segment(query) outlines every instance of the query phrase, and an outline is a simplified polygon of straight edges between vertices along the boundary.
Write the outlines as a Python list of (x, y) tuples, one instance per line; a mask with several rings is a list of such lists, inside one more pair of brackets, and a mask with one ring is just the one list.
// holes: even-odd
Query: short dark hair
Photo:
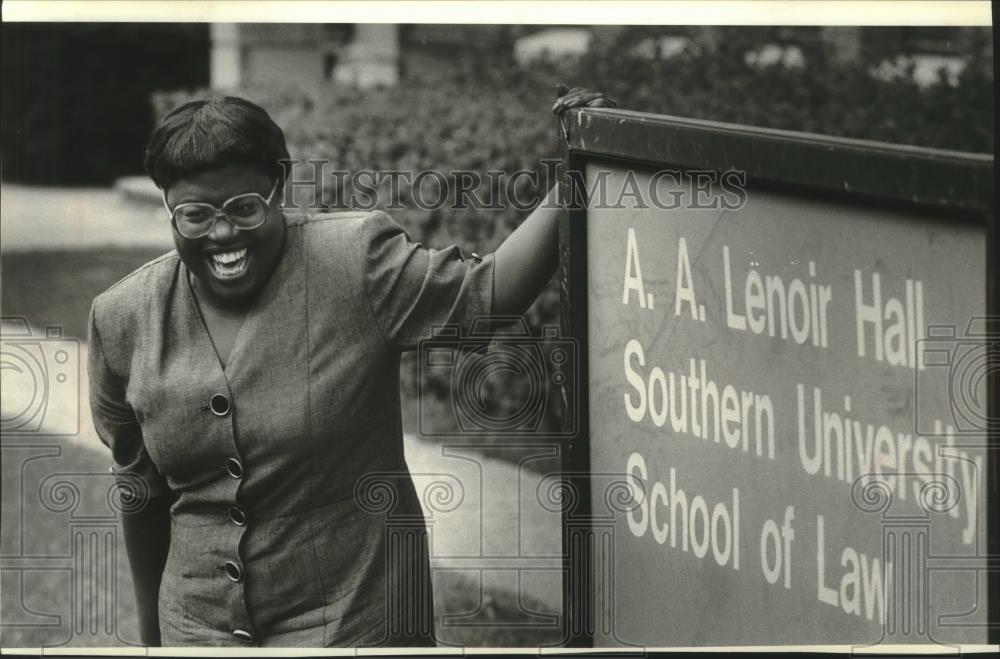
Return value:
[(279, 160), (290, 158), (284, 134), (263, 108), (242, 98), (227, 96), (189, 102), (171, 111), (152, 132), (145, 152), (145, 169), (158, 188), (165, 189), (183, 177), (235, 164), (250, 166), (274, 178), (283, 180), (285, 171)]

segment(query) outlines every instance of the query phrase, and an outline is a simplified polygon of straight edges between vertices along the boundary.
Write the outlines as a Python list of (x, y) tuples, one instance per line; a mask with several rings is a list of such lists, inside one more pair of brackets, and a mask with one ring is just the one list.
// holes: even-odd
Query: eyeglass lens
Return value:
[[(266, 203), (259, 195), (251, 193), (231, 199), (222, 209), (226, 217), (233, 226), (240, 229), (249, 230), (257, 228), (266, 221), (267, 209)], [(212, 205), (203, 203), (191, 203), (178, 206), (173, 213), (173, 218), (180, 233), (188, 237), (200, 237), (208, 234), (213, 227), (216, 214), (216, 209)]]

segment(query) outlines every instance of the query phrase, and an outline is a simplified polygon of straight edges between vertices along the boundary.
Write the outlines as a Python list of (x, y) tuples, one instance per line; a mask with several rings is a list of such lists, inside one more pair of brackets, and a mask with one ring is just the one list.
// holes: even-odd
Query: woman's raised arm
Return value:
[(498, 315), (520, 315), (528, 309), (554, 274), (558, 263), (558, 218), (561, 210), (556, 203), (557, 189), (552, 187), (546, 197), (500, 246), (495, 253), (493, 303), (493, 314)]
[[(495, 253), (493, 300), (493, 314), (498, 315), (521, 315), (531, 305), (554, 274), (558, 263), (558, 219), (561, 209), (557, 201), (557, 190), (553, 186), (543, 200), (525, 220), (500, 246)], [(593, 92), (579, 87), (570, 90), (564, 85), (558, 85), (557, 90), (558, 98), (552, 108), (553, 113), (560, 115), (568, 109), (578, 107), (617, 107), (616, 103), (599, 92)]]

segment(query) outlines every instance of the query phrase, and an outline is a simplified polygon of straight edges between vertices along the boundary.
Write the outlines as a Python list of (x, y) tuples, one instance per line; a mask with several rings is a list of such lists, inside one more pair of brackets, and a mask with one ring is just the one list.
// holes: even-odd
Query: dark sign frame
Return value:
[[(559, 224), (559, 275), (562, 333), (578, 342), (577, 373), (566, 379), (567, 387), (578, 386), (579, 391), (565, 391), (563, 400), (571, 402), (564, 413), (575, 416), (576, 432), (564, 443), (562, 485), (567, 500), (563, 510), (564, 602), (564, 642), (570, 647), (591, 647), (595, 633), (594, 585), (591, 545), (594, 540), (590, 499), (589, 367), (588, 363), (587, 214), (584, 171), (588, 161), (608, 161), (645, 168), (664, 167), (723, 171), (733, 169), (745, 172), (747, 185), (819, 197), (921, 211), (936, 211), (986, 226), (986, 298), (988, 360), (995, 365), (1000, 359), (1000, 230), (996, 222), (992, 156), (923, 148), (626, 111), (590, 108), (570, 110), (562, 120), (564, 174), (560, 180), (560, 197), (570, 203)], [(987, 594), (988, 643), (1000, 642), (1000, 480), (1000, 371), (994, 369), (988, 376), (986, 480)]]

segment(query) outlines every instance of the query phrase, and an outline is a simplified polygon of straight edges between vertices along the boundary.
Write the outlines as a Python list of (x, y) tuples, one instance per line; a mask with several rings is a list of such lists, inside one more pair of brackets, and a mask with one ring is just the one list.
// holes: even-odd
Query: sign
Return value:
[(561, 228), (564, 330), (581, 343), (582, 389), (569, 395), (578, 405), (580, 432), (568, 447), (564, 486), (576, 494), (564, 513), (566, 548), (572, 566), (565, 597), (574, 642), (608, 646), (842, 645), (986, 643), (997, 583), (986, 558), (996, 554), (995, 454), (985, 448), (996, 436), (997, 337), (987, 317), (996, 311), (988, 245), (993, 158), (608, 110), (584, 110), (569, 116), (568, 193), (582, 201)]

